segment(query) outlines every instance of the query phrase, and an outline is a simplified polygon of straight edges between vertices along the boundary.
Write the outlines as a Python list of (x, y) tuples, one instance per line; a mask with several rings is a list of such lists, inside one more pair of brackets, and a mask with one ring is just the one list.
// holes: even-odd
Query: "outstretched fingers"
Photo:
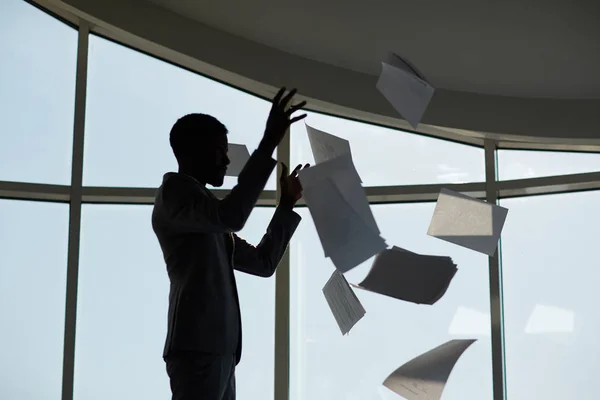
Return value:
[(306, 118), (307, 114), (302, 114), (302, 115), (292, 118), (289, 123), (290, 125), (296, 122), (305, 118)]
[(290, 175), (290, 176), (295, 178), (296, 177), (298, 176), (298, 172), (302, 169), (302, 164), (300, 164), (296, 166)]
[(283, 97), (279, 103), (279, 106), (283, 109), (284, 109), (296, 93), (297, 91), (298, 90), (294, 88), (284, 97)]
[(287, 114), (290, 115), (299, 110), (303, 108), (307, 103), (306, 101), (303, 101), (299, 103), (290, 107), (287, 111)]
[(284, 93), (285, 93), (286, 89), (285, 87), (282, 87), (277, 93), (273, 99), (272, 104), (273, 102), (273, 107), (274, 107), (279, 104)]
[[(297, 91), (295, 88), (286, 93), (285, 87), (282, 87), (274, 97), (270, 114), (275, 119), (271, 122), (277, 120), (280, 127), (284, 129), (288, 128), (292, 124), (305, 118), (308, 114), (304, 114), (291, 118), (292, 115), (306, 106), (307, 102), (306, 101), (302, 101), (297, 104), (291, 104), (292, 100)], [(289, 108), (286, 107), (290, 104)]]

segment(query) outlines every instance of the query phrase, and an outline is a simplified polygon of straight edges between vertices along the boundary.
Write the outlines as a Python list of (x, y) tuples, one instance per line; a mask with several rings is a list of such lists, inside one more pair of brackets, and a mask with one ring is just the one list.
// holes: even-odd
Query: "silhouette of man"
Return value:
[(234, 273), (233, 269), (262, 277), (272, 276), (300, 220), (300, 216), (293, 211), (293, 207), (300, 198), (302, 190), (297, 177), (301, 164), (288, 177), (286, 165), (282, 165), (280, 202), (259, 245), (254, 247), (236, 235), (244, 226), (276, 164), (272, 156), (291, 124), (304, 118), (306, 114), (291, 119), (291, 114), (302, 108), (305, 102), (287, 108), (296, 91), (287, 93), (283, 87), (274, 98), (262, 140), (239, 175), (237, 184), (225, 198), (219, 200), (206, 188), (206, 184), (218, 187), (222, 185), (229, 160), (227, 154), (228, 144), (226, 127), (214, 117), (202, 114), (191, 114), (178, 119), (170, 132), (170, 143), (179, 165), (179, 173), (166, 173), (156, 196), (152, 219), (153, 228), (162, 249), (170, 282), (168, 330), (163, 354), (174, 400), (235, 400), (235, 368), (241, 357), (242, 341), (240, 309)]

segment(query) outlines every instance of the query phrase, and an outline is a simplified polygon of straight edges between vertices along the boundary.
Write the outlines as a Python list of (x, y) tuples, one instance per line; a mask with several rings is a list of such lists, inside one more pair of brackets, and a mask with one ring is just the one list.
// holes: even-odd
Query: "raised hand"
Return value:
[(282, 140), (291, 124), (305, 118), (306, 114), (301, 115), (293, 118), (290, 118), (293, 113), (301, 109), (306, 105), (305, 100), (288, 108), (287, 107), (296, 93), (296, 88), (285, 94), (286, 88), (281, 88), (272, 101), (272, 107), (267, 121), (264, 135), (261, 144), (268, 146), (269, 150), (274, 150)]
[(288, 176), (288, 166), (284, 163), (280, 163), (282, 164), (280, 180), (281, 190), (280, 205), (284, 207), (293, 208), (297, 202), (302, 196), (302, 187), (298, 177), (298, 172), (305, 168), (309, 168), (311, 164), (305, 164), (304, 166), (301, 164), (297, 165), (295, 169)]

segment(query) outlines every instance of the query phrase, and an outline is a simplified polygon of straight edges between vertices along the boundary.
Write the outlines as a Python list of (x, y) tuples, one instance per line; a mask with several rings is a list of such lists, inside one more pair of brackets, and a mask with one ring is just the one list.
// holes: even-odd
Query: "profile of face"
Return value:
[(199, 147), (198, 168), (198, 177), (205, 183), (215, 187), (219, 187), (223, 185), (228, 166), (230, 162), (228, 155), (228, 144), (227, 135), (224, 131), (213, 136)]

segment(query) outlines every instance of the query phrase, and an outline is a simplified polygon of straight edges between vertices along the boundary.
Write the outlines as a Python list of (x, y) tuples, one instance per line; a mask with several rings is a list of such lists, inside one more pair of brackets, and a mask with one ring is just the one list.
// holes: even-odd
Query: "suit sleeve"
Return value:
[(269, 277), (273, 275), (301, 219), (299, 215), (291, 210), (283, 209), (278, 207), (275, 212), (265, 234), (260, 242), (256, 247), (235, 235), (234, 266), (235, 270), (262, 277)]
[(211, 195), (199, 192), (178, 181), (167, 182), (163, 189), (162, 200), (166, 209), (170, 228), (178, 233), (227, 233), (240, 231), (244, 226), (277, 162), (269, 156), (256, 150), (250, 158), (238, 178), (238, 183), (224, 199), (220, 200)]

